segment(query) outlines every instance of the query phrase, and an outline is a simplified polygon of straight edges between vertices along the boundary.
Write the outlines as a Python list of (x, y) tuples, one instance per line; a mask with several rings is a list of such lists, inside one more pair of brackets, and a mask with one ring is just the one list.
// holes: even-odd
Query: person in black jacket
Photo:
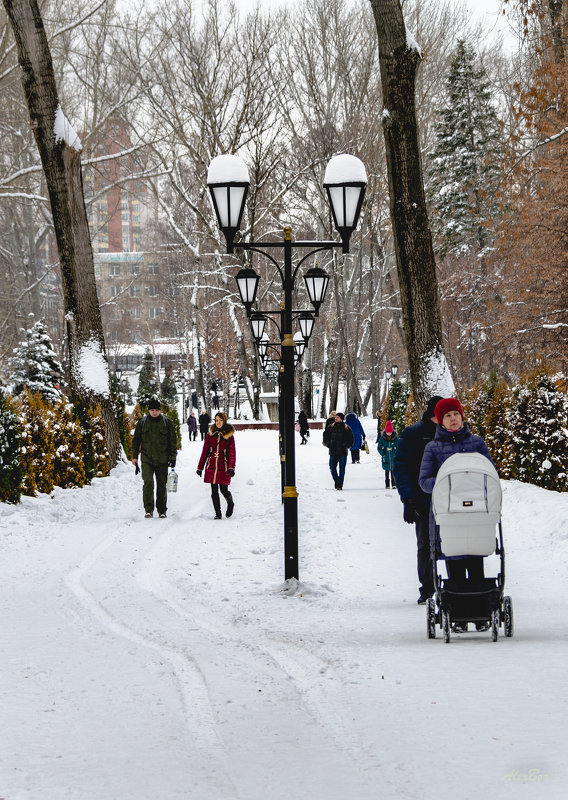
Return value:
[(433, 396), (428, 402), (427, 407), (420, 421), (404, 429), (399, 438), (399, 443), (394, 459), (394, 468), (393, 472), (397, 490), (404, 506), (403, 518), (406, 523), (416, 525), (418, 579), (420, 583), (418, 603), (423, 605), (434, 592), (433, 577), (433, 569), (430, 551), (429, 530), (429, 522), (430, 496), (422, 491), (418, 482), (423, 453), (427, 444), (434, 439), (437, 421), (433, 410), (442, 396)]
[[(329, 450), (329, 465), (331, 474), (334, 481), (335, 489), (342, 490), (344, 481), (348, 450), (354, 444), (353, 434), (349, 426), (344, 423), (344, 414), (340, 413), (336, 413), (334, 423), (327, 427), (323, 436), (323, 442)], [(339, 466), (339, 474), (337, 469)]]
[(198, 420), (199, 427), (201, 436), (201, 440), (204, 441), (208, 432), (211, 419), (208, 413), (203, 409), (200, 414)]
[(299, 431), (302, 438), (300, 444), (304, 445), (307, 444), (307, 438), (310, 435), (308, 419), (306, 414), (303, 408), (299, 413), (298, 417)]

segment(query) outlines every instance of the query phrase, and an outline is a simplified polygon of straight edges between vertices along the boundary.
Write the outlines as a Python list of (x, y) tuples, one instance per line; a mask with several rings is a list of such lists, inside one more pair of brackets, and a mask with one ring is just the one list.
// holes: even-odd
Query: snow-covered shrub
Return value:
[(54, 484), (66, 489), (75, 486), (81, 487), (85, 484), (86, 480), (83, 452), (83, 444), (81, 426), (78, 420), (74, 418), (71, 405), (65, 400), (55, 406), (52, 412), (53, 426), (55, 441), (54, 472)]
[(564, 386), (550, 374), (541, 370), (531, 375), (524, 383), (513, 390), (508, 420), (508, 431), (512, 447), (511, 458), (513, 462), (512, 477), (549, 489), (568, 491), (568, 400)]
[(20, 452), (21, 442), (19, 421), (15, 409), (8, 399), (0, 389), (0, 502), (11, 503), (18, 503), (20, 499), (23, 474), (20, 458)]
[(33, 393), (26, 390), (21, 396), (21, 402), (18, 411), (21, 421), (21, 463), (24, 474), (22, 486), (22, 495), (35, 496), (37, 492), (46, 493), (51, 492), (54, 486), (55, 441), (51, 425), (52, 421), (51, 417), (52, 409), (51, 405), (45, 402), (40, 393)]
[(21, 329), (22, 337), (21, 342), (14, 350), (13, 355), (8, 364), (9, 380), (13, 387), (13, 394), (20, 395), (27, 390), (33, 393), (39, 393), (45, 401), (53, 404), (59, 402), (63, 396), (60, 387), (63, 382), (63, 369), (54, 351), (51, 339), (43, 323), (38, 321), (28, 330)]
[(102, 477), (108, 475), (110, 471), (110, 457), (105, 445), (104, 434), (104, 422), (102, 418), (100, 404), (94, 407), (77, 401), (73, 407), (73, 411), (81, 427), (83, 458), (87, 484), (94, 477)]

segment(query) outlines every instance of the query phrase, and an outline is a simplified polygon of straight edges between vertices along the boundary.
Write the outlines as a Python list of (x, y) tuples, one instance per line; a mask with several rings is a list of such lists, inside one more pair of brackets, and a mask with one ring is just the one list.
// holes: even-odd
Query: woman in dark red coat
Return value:
[(211, 495), (215, 513), (215, 519), (222, 519), (219, 489), (227, 501), (226, 517), (233, 516), (234, 502), (228, 487), (232, 478), (235, 474), (236, 452), (234, 437), (234, 429), (227, 421), (225, 414), (217, 411), (214, 422), (206, 436), (196, 474), (201, 477), (204, 466), (205, 470), (204, 481), (211, 484)]

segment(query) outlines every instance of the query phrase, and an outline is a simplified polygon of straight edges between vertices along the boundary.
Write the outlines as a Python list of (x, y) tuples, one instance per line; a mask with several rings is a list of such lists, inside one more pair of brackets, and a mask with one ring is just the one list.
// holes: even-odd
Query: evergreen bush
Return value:
[(83, 445), (81, 425), (73, 415), (72, 407), (65, 399), (52, 410), (55, 441), (54, 477), (55, 485), (64, 488), (69, 488), (75, 486), (80, 487), (84, 486), (86, 479), (83, 452)]
[(20, 456), (21, 440), (19, 420), (15, 409), (9, 400), (0, 389), (0, 502), (9, 503), (18, 503), (20, 499), (23, 479), (23, 471)]
[(148, 404), (151, 399), (159, 394), (159, 386), (153, 357), (151, 351), (147, 349), (143, 358), (139, 374), (139, 381), (136, 396), (137, 402), (144, 411), (147, 410)]
[(52, 417), (53, 411), (51, 404), (44, 401), (40, 393), (33, 393), (27, 390), (23, 393), (19, 412), (22, 422), (22, 441), (21, 458), (24, 475), (22, 487), (22, 495), (35, 496), (37, 492), (44, 493), (50, 493), (54, 486), (55, 441), (52, 425), (53, 421)]
[(54, 351), (51, 339), (43, 323), (38, 320), (30, 330), (21, 329), (22, 339), (9, 362), (8, 367), (10, 375), (9, 379), (15, 395), (21, 395), (25, 390), (41, 394), (44, 401), (54, 404), (60, 401), (62, 397), (60, 388), (63, 383), (63, 369)]

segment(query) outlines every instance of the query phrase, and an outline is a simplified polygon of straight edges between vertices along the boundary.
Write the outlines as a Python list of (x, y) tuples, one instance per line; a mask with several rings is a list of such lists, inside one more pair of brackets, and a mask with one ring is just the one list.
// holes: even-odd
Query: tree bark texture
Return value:
[(383, 129), (385, 142), (390, 200), (390, 209), (402, 309), (403, 322), (412, 388), (417, 409), (423, 410), (434, 388), (430, 368), (432, 361), (443, 359), (442, 328), (435, 260), (425, 201), (415, 104), (415, 80), (421, 57), (419, 50), (408, 40), (400, 0), (370, 0), (378, 33), (379, 57), (383, 99)]
[(103, 331), (95, 280), (93, 255), (84, 200), (80, 152), (63, 139), (56, 139), (54, 128), (59, 101), (51, 56), (42, 18), (36, 0), (2, 0), (14, 33), (22, 75), (22, 81), (32, 128), (38, 147), (50, 200), (61, 271), (70, 366), (70, 383), (73, 398), (87, 404), (100, 403), (105, 424), (106, 443), (113, 465), (120, 456), (120, 435), (109, 392), (101, 395), (85, 384), (77, 367), (82, 347), (94, 343), (107, 364)]

